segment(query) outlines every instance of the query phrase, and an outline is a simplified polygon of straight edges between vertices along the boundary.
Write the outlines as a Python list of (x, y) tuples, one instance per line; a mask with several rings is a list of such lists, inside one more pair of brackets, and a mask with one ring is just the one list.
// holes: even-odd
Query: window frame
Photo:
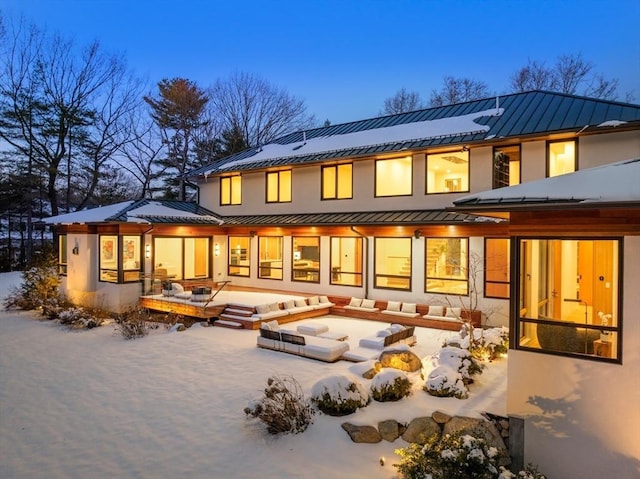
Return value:
[[(622, 364), (624, 311), (623, 301), (624, 283), (624, 238), (615, 236), (611, 237), (588, 237), (576, 236), (548, 237), (530, 236), (522, 236), (512, 237), (511, 267), (511, 293), (513, 300), (511, 301), (510, 348), (534, 353), (566, 357), (583, 360)], [(617, 272), (615, 278), (617, 290), (611, 299), (616, 302), (616, 310), (610, 313), (616, 315), (616, 326), (605, 326), (579, 321), (566, 321), (561, 318), (536, 318), (524, 316), (528, 313), (522, 298), (527, 293), (526, 282), (521, 280), (523, 273), (523, 255), (525, 259), (532, 251), (524, 254), (523, 242), (535, 240), (546, 241), (613, 241), (617, 247), (612, 252), (618, 260), (616, 266)], [(615, 347), (615, 356), (607, 357), (597, 354), (595, 344), (593, 353), (551, 349), (521, 344), (521, 339), (528, 337), (524, 330), (527, 325), (549, 325), (556, 327), (573, 327), (615, 335), (615, 340), (609, 340)], [(585, 301), (585, 319), (587, 315), (588, 306)], [(592, 321), (595, 314), (595, 309), (592, 305)], [(567, 272), (567, 276), (575, 276), (575, 273)], [(545, 276), (549, 277), (549, 271), (545, 270)], [(535, 302), (540, 307), (538, 297)], [(570, 302), (580, 302), (571, 299)]]
[[(285, 169), (287, 170), (270, 171), (265, 173), (265, 182), (266, 186), (265, 191), (265, 202), (269, 204), (280, 203), (288, 203), (292, 202), (292, 184), (293, 180), (292, 169)], [(285, 173), (289, 175), (289, 189), (288, 193), (289, 199), (285, 200), (282, 199), (282, 177)], [(271, 175), (276, 175), (276, 192), (277, 200), (270, 200), (270, 186), (269, 179)]]
[[(470, 241), (469, 237), (463, 236), (457, 236), (453, 237), (425, 237), (424, 248), (424, 292), (427, 294), (440, 294), (458, 296), (468, 296), (470, 288), (469, 268), (470, 254)], [(464, 273), (464, 279), (455, 278), (450, 276), (431, 276), (428, 274), (429, 270), (429, 242), (437, 240), (466, 240), (466, 246), (465, 265), (459, 267)], [(463, 283), (465, 286), (465, 291), (463, 292), (439, 291), (429, 290), (429, 280), (435, 280), (447, 282)], [(447, 265), (445, 262), (445, 268)]]
[[(440, 152), (436, 153), (425, 153), (425, 195), (432, 195), (453, 194), (466, 193), (470, 192), (471, 186), (470, 150), (461, 150), (457, 150)], [(429, 173), (430, 175), (429, 161), (430, 157), (439, 157), (444, 158), (445, 156), (462, 154), (466, 155), (466, 189), (462, 189), (462, 184), (464, 184), (464, 178), (460, 177), (461, 181), (461, 189), (456, 191), (430, 191), (429, 186)], [(443, 178), (443, 182), (448, 179)]]
[[(242, 205), (242, 178), (241, 174), (232, 175), (220, 177), (220, 206), (227, 206)], [(233, 202), (234, 194), (234, 180), (238, 180), (240, 182), (237, 186), (239, 189), (239, 202)], [(228, 199), (225, 199), (223, 194), (225, 189), (223, 184), (228, 182)]]
[[(511, 239), (508, 237), (484, 237), (484, 249), (483, 288), (483, 294), (485, 298), (504, 299), (509, 299), (511, 287), (510, 288), (511, 267), (510, 263), (511, 253)], [(507, 240), (506, 265), (507, 269), (506, 274), (506, 281), (491, 280), (487, 278), (489, 270), (490, 259), (488, 255), (488, 242), (498, 240)], [(507, 291), (506, 296), (492, 295), (487, 293), (489, 284), (506, 285)]]
[(98, 260), (99, 274), (99, 281), (102, 282), (120, 284), (121, 280), (120, 246), (119, 235), (115, 234), (99, 234), (99, 256)]
[[(545, 146), (545, 165), (546, 169), (545, 174), (546, 178), (550, 177), (551, 163), (551, 145), (561, 143), (567, 143), (571, 142), (574, 143), (574, 160), (573, 171), (568, 171), (559, 175), (578, 171), (578, 138), (568, 138), (566, 139), (547, 140)], [(558, 175), (552, 175), (555, 176), (560, 176)]]
[[(235, 235), (233, 236), (229, 235), (227, 242), (227, 276), (244, 277), (250, 277), (251, 263), (251, 235)], [(240, 238), (248, 240), (246, 243), (247, 249), (241, 247), (244, 246), (238, 243), (238, 247), (234, 248), (233, 241), (236, 238)], [(247, 264), (234, 264), (233, 259), (237, 257), (237, 261), (247, 261)], [(238, 272), (232, 272), (232, 268), (237, 268)], [(244, 256), (246, 259), (242, 260)], [(245, 272), (246, 270), (246, 274), (242, 274)], [(235, 249), (236, 253), (233, 252)]]
[[(503, 187), (513, 186), (517, 185), (521, 183), (522, 175), (522, 151), (521, 144), (516, 144), (500, 146), (494, 146), (492, 154), (492, 173), (493, 171), (492, 180), (492, 188), (497, 189)], [(498, 169), (496, 162), (496, 153), (510, 148), (517, 148), (518, 152), (518, 160), (513, 160), (509, 159), (508, 168), (509, 175), (509, 179), (511, 179), (511, 162), (518, 162), (518, 174), (517, 183), (511, 183), (509, 180), (509, 184), (503, 185), (498, 185), (497, 171)]]
[[(306, 283), (320, 283), (321, 270), (320, 266), (321, 262), (321, 243), (320, 236), (302, 236), (299, 235), (291, 237), (291, 280)], [(296, 246), (295, 244), (296, 238), (313, 239), (317, 241), (318, 256), (317, 261), (317, 267), (299, 268), (295, 268), (295, 261), (297, 261), (296, 254)], [(302, 260), (305, 259), (301, 257), (298, 259)]]
[(58, 274), (62, 276), (67, 276), (68, 256), (68, 252), (67, 248), (68, 242), (68, 234), (60, 234), (58, 237)]
[[(353, 163), (341, 163), (341, 164), (322, 166), (321, 169), (321, 200), (334, 200), (353, 199)], [(349, 166), (349, 196), (340, 196), (339, 194), (341, 182), (339, 172), (341, 167), (345, 167)], [(324, 173), (330, 170), (334, 170), (334, 196), (325, 196), (325, 183), (327, 180)]]
[[(365, 253), (364, 248), (365, 243), (362, 237), (358, 236), (329, 236), (330, 247), (329, 276), (331, 285), (336, 285), (361, 288), (363, 285), (363, 265)], [(333, 264), (334, 252), (334, 239), (342, 241), (344, 239), (353, 239), (356, 243), (356, 249), (354, 253), (357, 255), (359, 249), (360, 257), (360, 261), (354, 260), (353, 264), (356, 265), (359, 270), (355, 271), (343, 271), (342, 266), (342, 261), (339, 265)], [(343, 275), (346, 277), (353, 277), (360, 280), (354, 284), (342, 281)], [(338, 258), (342, 259), (342, 255)]]
[[(263, 235), (258, 237), (258, 279), (276, 280), (281, 281), (284, 279), (284, 236), (277, 236)], [(262, 247), (262, 240), (267, 240), (271, 239), (275, 239), (279, 240), (280, 259), (270, 260), (272, 261), (279, 262), (281, 266), (273, 266), (271, 262), (270, 262), (269, 266), (263, 266), (263, 260), (265, 263), (269, 258), (261, 259)], [(275, 277), (271, 276), (271, 270), (279, 271), (279, 277)], [(263, 272), (268, 270), (270, 274), (263, 274)]]
[[(412, 291), (413, 261), (413, 237), (397, 236), (390, 237), (388, 236), (380, 236), (378, 237), (374, 237), (374, 245), (373, 264), (374, 268), (373, 285), (373, 289), (380, 289), (404, 291)], [(410, 267), (410, 271), (408, 276), (386, 274), (378, 273), (378, 242), (381, 240), (402, 240), (409, 243), (409, 255), (408, 259)], [(383, 278), (396, 279), (402, 281), (407, 281), (407, 286), (405, 287), (380, 286), (378, 280)], [(404, 257), (398, 257), (399, 259)]]
[[(400, 197), (413, 196), (413, 183), (414, 169), (413, 165), (414, 161), (413, 155), (405, 155), (405, 156), (389, 158), (384, 158), (376, 159), (374, 165), (374, 198), (387, 198)], [(378, 183), (379, 174), (378, 167), (381, 163), (405, 160), (409, 159), (409, 165), (410, 171), (408, 182), (409, 180), (409, 192), (397, 194), (381, 194), (379, 191), (380, 185)]]

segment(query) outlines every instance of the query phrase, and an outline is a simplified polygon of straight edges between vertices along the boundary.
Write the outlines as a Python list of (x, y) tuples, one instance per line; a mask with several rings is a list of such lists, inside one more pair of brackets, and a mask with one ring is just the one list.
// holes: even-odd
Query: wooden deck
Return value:
[(205, 302), (191, 302), (187, 301), (181, 302), (164, 300), (153, 296), (143, 296), (139, 298), (140, 306), (156, 311), (169, 312), (186, 316), (209, 320), (218, 317), (224, 309), (226, 305), (209, 305), (205, 307)]

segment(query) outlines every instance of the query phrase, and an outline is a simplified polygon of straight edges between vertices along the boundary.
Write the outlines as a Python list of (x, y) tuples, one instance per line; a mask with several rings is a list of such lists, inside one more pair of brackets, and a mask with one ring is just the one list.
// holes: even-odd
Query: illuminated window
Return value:
[(295, 281), (302, 281), (319, 283), (320, 279), (320, 241), (319, 237), (292, 237), (292, 279)]
[(241, 204), (241, 191), (242, 183), (240, 175), (233, 175), (235, 176), (223, 177), (220, 180), (220, 205), (237, 205)]
[(331, 247), (330, 251), (331, 261), (330, 266), (331, 270), (330, 283), (332, 284), (350, 286), (362, 286), (363, 262), (363, 239), (359, 237), (331, 237)]
[(412, 260), (411, 250), (412, 238), (375, 238), (375, 249), (374, 253), (375, 259), (375, 288), (382, 288), (411, 290), (411, 282)]
[(376, 168), (375, 172), (376, 176), (375, 181), (375, 196), (379, 197), (394, 196), (405, 196), (412, 195), (412, 156), (392, 159), (377, 160), (375, 164)]
[(154, 237), (154, 259), (156, 276), (161, 277), (165, 276), (169, 279), (174, 279), (181, 280), (209, 278), (210, 256), (210, 239), (205, 237)]
[(427, 238), (425, 243), (426, 253), (426, 272), (425, 291), (429, 293), (439, 293), (463, 295), (468, 295), (468, 238)]
[(228, 276), (237, 276), (250, 277), (250, 237), (246, 236), (229, 236), (228, 241), (228, 257), (229, 261), (228, 268)]
[(502, 298), (509, 299), (510, 275), (510, 240), (507, 238), (487, 238), (485, 241), (485, 261), (484, 259), (485, 282), (484, 293), (485, 297)]
[(283, 237), (277, 237), (261, 236), (259, 239), (259, 246), (258, 250), (259, 260), (259, 272), (258, 277), (261, 278), (283, 280)]
[(576, 145), (576, 140), (570, 140), (568, 141), (563, 141), (549, 142), (547, 145), (547, 165), (548, 177), (553, 177), (576, 171), (577, 164)]
[(58, 239), (58, 270), (59, 274), (63, 275), (67, 275), (67, 235), (60, 235)]
[(267, 190), (267, 203), (284, 202), (291, 202), (292, 197), (291, 190), (291, 170), (286, 170), (284, 171), (270, 172), (266, 174)]
[(431, 154), (426, 156), (426, 194), (436, 193), (469, 192), (469, 151), (457, 151), (438, 154)]
[(493, 153), (493, 189), (520, 184), (520, 145), (515, 146), (495, 147)]
[(122, 236), (122, 256), (123, 282), (134, 282), (140, 280), (141, 262), (141, 240), (140, 236)]
[(352, 164), (343, 164), (339, 165), (322, 167), (322, 199), (345, 199), (352, 198)]
[(100, 238), (100, 262), (99, 266), (100, 274), (100, 281), (118, 283), (118, 267), (119, 257), (118, 236), (114, 235), (102, 235)]
[(518, 312), (516, 322), (517, 348), (551, 353), (593, 358), (605, 358), (619, 362), (621, 350), (620, 289), (621, 242), (616, 239), (523, 239), (518, 242), (517, 276), (518, 280)]

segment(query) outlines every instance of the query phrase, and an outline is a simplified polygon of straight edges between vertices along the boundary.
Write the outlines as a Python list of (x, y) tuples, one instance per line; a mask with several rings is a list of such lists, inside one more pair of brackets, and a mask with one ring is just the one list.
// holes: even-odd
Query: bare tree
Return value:
[(216, 116), (221, 119), (224, 131), (241, 132), (246, 146), (256, 146), (267, 143), (280, 136), (290, 131), (301, 130), (313, 127), (315, 123), (314, 117), (307, 114), (304, 101), (275, 86), (258, 76), (246, 73), (236, 73), (225, 80), (217, 80), (211, 90), (210, 97)]
[(558, 87), (557, 84), (557, 77), (554, 73), (553, 69), (546, 67), (544, 63), (529, 60), (527, 65), (516, 71), (511, 77), (510, 84), (512, 91), (517, 92), (524, 92), (534, 90), (543, 90), (556, 91)]
[(419, 93), (414, 91), (407, 91), (403, 86), (395, 95), (384, 100), (384, 106), (379, 115), (389, 115), (403, 113), (425, 108)]
[(490, 95), (489, 89), (484, 82), (467, 78), (455, 78), (451, 76), (446, 76), (443, 80), (443, 87), (439, 90), (433, 90), (430, 97), (429, 106), (433, 107), (447, 105), (484, 98)]
[[(187, 183), (183, 175), (197, 165), (194, 160), (194, 139), (197, 130), (205, 125), (204, 116), (205, 107), (209, 100), (205, 92), (192, 81), (182, 78), (162, 79), (158, 84), (158, 97), (147, 96), (143, 98), (151, 108), (151, 116), (158, 126), (162, 134), (162, 140), (168, 150), (167, 155), (161, 162), (172, 176), (164, 180), (169, 188), (167, 192), (168, 196), (176, 195), (178, 200), (185, 200), (187, 196)], [(172, 186), (177, 188), (177, 193), (171, 191)]]

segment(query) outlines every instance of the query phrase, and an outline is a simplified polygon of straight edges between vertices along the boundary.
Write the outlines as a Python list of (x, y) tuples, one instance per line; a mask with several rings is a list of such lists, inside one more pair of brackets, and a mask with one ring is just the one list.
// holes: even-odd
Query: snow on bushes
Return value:
[(483, 360), (493, 360), (500, 356), (508, 352), (509, 342), (509, 330), (505, 327), (497, 327), (487, 329), (477, 328), (473, 328), (471, 334), (465, 331), (446, 340), (444, 346), (454, 346), (469, 350), (476, 359)]
[(291, 433), (303, 433), (313, 421), (315, 411), (305, 397), (297, 380), (290, 376), (273, 376), (267, 379), (267, 386), (264, 391), (264, 397), (257, 401), (251, 401), (244, 411), (247, 416), (257, 418), (267, 426), (267, 431), (272, 434)]
[(61, 324), (74, 328), (82, 328), (91, 329), (99, 326), (104, 322), (104, 318), (98, 316), (89, 311), (86, 310), (81, 307), (71, 307), (70, 309), (61, 310), (58, 314), (58, 319)]
[(452, 346), (442, 348), (434, 359), (436, 364), (434, 368), (425, 375), (427, 377), (424, 388), (429, 394), (439, 397), (455, 397), (459, 399), (466, 399), (468, 396), (468, 391), (467, 384), (473, 382), (472, 376), (482, 372), (482, 366), (471, 354), (468, 350)]
[(373, 399), (380, 402), (397, 401), (407, 396), (411, 393), (411, 382), (405, 373), (399, 370), (390, 368), (386, 368), (373, 377), (371, 384), (371, 395)]
[(324, 378), (320, 380), (312, 386), (311, 399), (313, 403), (315, 403), (319, 410), (326, 414), (333, 416), (342, 416), (350, 414), (354, 412), (359, 408), (366, 406), (370, 401), (369, 395), (367, 390), (358, 380), (354, 375), (336, 375)]

